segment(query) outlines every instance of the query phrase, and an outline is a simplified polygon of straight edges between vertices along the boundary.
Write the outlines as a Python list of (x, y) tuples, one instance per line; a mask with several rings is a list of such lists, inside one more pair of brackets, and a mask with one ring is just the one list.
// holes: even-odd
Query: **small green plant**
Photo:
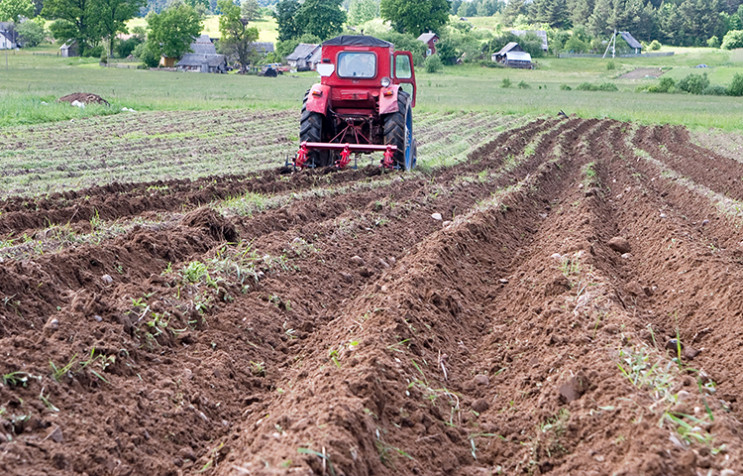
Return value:
[(614, 61), (613, 60), (608, 62), (607, 61), (606, 68), (607, 70), (612, 71), (616, 69), (616, 65)]
[(512, 82), (509, 78), (504, 78), (501, 83), (501, 87), (504, 88), (508, 88), (512, 87), (513, 83)]
[(70, 373), (75, 363), (77, 358), (77, 354), (74, 354), (67, 364), (62, 367), (58, 367), (54, 362), (50, 360), (50, 365), (52, 372), (52, 376), (55, 381), (59, 382), (64, 375)]
[(518, 88), (521, 89), (529, 89), (532, 87), (524, 81), (522, 79), (517, 85)]
[(36, 377), (29, 373), (22, 371), (15, 371), (3, 375), (2, 378), (3, 384), (7, 386), (17, 386), (21, 385), (26, 388), (28, 382), (30, 378), (41, 380), (41, 377)]

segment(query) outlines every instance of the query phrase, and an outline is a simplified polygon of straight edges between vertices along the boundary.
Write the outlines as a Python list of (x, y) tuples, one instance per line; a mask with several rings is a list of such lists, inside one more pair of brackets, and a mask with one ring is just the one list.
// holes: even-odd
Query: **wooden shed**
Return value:
[(74, 57), (79, 56), (79, 50), (77, 40), (69, 40), (63, 44), (60, 48), (61, 56), (64, 57)]
[(317, 64), (320, 60), (321, 52), (321, 45), (317, 44), (312, 44), (300, 43), (291, 54), (287, 56), (286, 60), (290, 67), (295, 69), (298, 71), (305, 71), (314, 70)]
[(526, 69), (531, 69), (533, 67), (530, 54), (524, 51), (522, 47), (517, 42), (510, 42), (499, 51), (495, 53), (491, 56), (492, 61), (500, 63), (508, 67)]

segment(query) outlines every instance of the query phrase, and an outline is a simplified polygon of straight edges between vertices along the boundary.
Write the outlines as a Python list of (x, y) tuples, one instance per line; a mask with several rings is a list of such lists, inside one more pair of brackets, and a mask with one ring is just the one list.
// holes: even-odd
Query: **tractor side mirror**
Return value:
[(331, 76), (334, 71), (335, 67), (334, 64), (331, 64), (321, 63), (316, 66), (316, 70), (321, 77), (326, 77)]

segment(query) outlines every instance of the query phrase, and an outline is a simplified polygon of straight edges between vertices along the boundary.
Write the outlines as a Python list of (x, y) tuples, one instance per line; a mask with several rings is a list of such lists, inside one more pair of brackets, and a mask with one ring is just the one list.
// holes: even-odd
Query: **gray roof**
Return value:
[(208, 35), (200, 35), (190, 46), (192, 52), (197, 54), (204, 55), (213, 55), (217, 54), (215, 45), (213, 44)]
[(640, 49), (642, 48), (642, 45), (628, 32), (619, 32), (621, 36), (627, 43), (631, 48), (635, 48)]
[(14, 23), (12, 22), (0, 22), (0, 31), (10, 31), (14, 30)]
[(516, 51), (523, 51), (519, 44), (516, 42), (510, 42), (499, 51), (495, 53), (495, 55), (502, 56), (509, 52), (513, 50)]
[(250, 48), (262, 53), (271, 53), (275, 51), (274, 43), (270, 42), (253, 42)]
[(205, 64), (211, 67), (216, 67), (226, 62), (225, 56), (220, 54), (211, 54), (187, 53), (183, 57), (175, 66), (190, 67), (199, 67), (205, 65)]
[(72, 39), (67, 41), (60, 47), (60, 50), (67, 49), (69, 49), (77, 45), (77, 41), (76, 39)]
[(548, 39), (546, 31), (542, 30), (511, 30), (511, 33), (517, 36), (521, 37), (529, 33), (534, 34), (541, 39), (542, 43), (542, 50), (547, 51), (549, 50), (548, 43)]
[(321, 45), (313, 44), (300, 43), (291, 54), (287, 56), (286, 60), (298, 60), (303, 59), (308, 60), (312, 56), (315, 51), (320, 49), (319, 46)]
[(508, 61), (526, 61), (531, 62), (531, 57), (528, 52), (518, 51), (512, 51), (505, 54)]
[(435, 33), (430, 31), (429, 32), (421, 34), (417, 39), (422, 42), (427, 43), (433, 39), (438, 37), (439, 36)]

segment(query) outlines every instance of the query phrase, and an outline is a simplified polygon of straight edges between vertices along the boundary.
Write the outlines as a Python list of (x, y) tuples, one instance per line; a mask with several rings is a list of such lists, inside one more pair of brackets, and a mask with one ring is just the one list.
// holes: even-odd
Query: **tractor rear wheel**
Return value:
[[(308, 91), (304, 98), (301, 112), (300, 125), (300, 142), (323, 142), (323, 126), (325, 122), (325, 117), (321, 114), (316, 112), (308, 111), (306, 107), (309, 91)], [(331, 165), (331, 155), (330, 151), (324, 150), (310, 150), (307, 155), (307, 163), (309, 166), (320, 167)]]
[(417, 158), (417, 147), (413, 136), (412, 111), (409, 94), (403, 91), (398, 91), (398, 111), (385, 116), (383, 128), (385, 145), (393, 145), (397, 146), (397, 150), (393, 156), (395, 166), (403, 170), (410, 170), (415, 167)]

